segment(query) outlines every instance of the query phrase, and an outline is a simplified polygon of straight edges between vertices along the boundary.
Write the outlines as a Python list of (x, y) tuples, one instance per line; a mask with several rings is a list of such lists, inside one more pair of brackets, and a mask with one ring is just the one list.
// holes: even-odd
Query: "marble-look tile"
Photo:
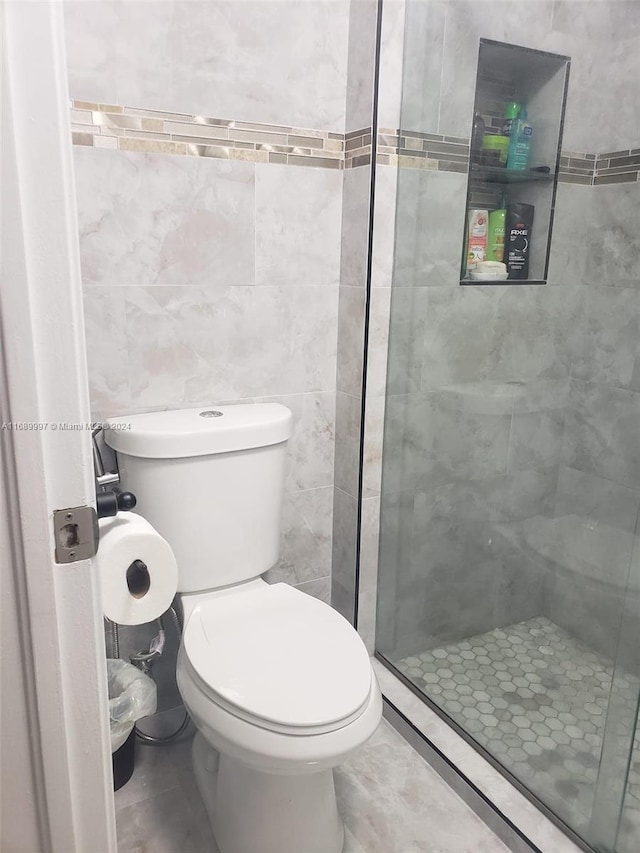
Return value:
[(198, 158), (176, 157), (76, 147), (74, 153), (83, 281), (85, 285), (202, 285), (210, 288), (254, 284), (254, 164)]
[[(532, 470), (517, 470), (506, 474), (445, 484), (427, 483), (427, 488), (416, 494), (432, 516), (455, 519), (471, 524), (482, 522), (507, 524), (538, 516), (552, 517), (554, 513), (558, 478), (556, 465), (546, 469)], [(420, 536), (420, 525), (415, 529)]]
[(373, 659), (372, 663), (384, 695), (451, 761), (456, 765), (473, 784), (516, 826), (542, 850), (557, 853), (578, 853), (578, 849), (557, 826), (543, 814), (495, 768), (491, 765), (468, 743), (459, 735), (379, 661)]
[(239, 3), (219, 2), (161, 2), (119, 3), (116, 67), (119, 102), (225, 118), (341, 131), (344, 127), (349, 13), (348, 2), (265, 3), (255, 0)]
[(635, 532), (640, 502), (640, 492), (614, 482), (609, 479), (562, 465), (559, 472), (558, 485), (555, 509), (555, 516), (576, 515), (589, 523), (600, 524), (631, 533)]
[[(389, 341), (392, 288), (388, 287), (376, 287), (371, 289), (370, 300), (369, 330), (367, 358), (366, 396), (371, 397), (384, 396), (386, 392)], [(399, 343), (396, 339), (396, 350)]]
[(373, 83), (375, 63), (375, 52), (377, 5), (376, 0), (360, 0), (349, 3), (349, 32), (347, 70), (345, 131), (356, 130), (371, 125), (373, 104)]
[[(340, 285), (352, 287), (366, 287), (368, 248), (369, 212), (371, 172), (369, 168), (359, 167), (352, 169), (348, 169), (343, 172), (342, 224), (340, 267)], [(369, 4), (369, 0), (364, 3), (356, 3), (355, 6)]]
[(445, 26), (447, 2), (408, 2), (406, 16), (405, 49), (404, 65), (405, 69), (402, 97), (402, 111), (400, 128), (436, 134), (439, 122)]
[(584, 382), (572, 381), (572, 400), (567, 415), (563, 454), (563, 462), (570, 467), (608, 479), (620, 484), (635, 488), (640, 487), (640, 445), (637, 439), (637, 428), (640, 421), (640, 393)]
[(589, 249), (585, 249), (585, 242), (588, 248), (593, 202), (593, 187), (559, 183), (557, 189), (548, 272), (548, 285), (576, 286), (584, 284), (588, 261)]
[(380, 497), (374, 497), (363, 500), (362, 509), (359, 585), (358, 592), (358, 613), (357, 630), (371, 654), (375, 645), (376, 604), (377, 594), (378, 554), (380, 520)]
[(405, 0), (387, 0), (382, 7), (382, 28), (379, 66), (378, 122), (380, 127), (395, 128), (400, 127), (401, 104), (403, 85), (403, 58), (405, 31)]
[(426, 482), (443, 482), (464, 481), (503, 474), (507, 472), (511, 417), (505, 414), (483, 414), (458, 411), (436, 393), (428, 396), (431, 418), (430, 442), (426, 447), (426, 469), (424, 475)]
[(547, 583), (544, 610), (548, 617), (574, 637), (585, 643), (592, 649), (611, 658), (615, 656), (617, 651), (620, 625), (624, 609), (624, 590), (594, 582), (580, 573), (563, 571), (554, 571), (550, 576)]
[(368, 853), (435, 851), (439, 853), (506, 853), (506, 847), (436, 773), (384, 720), (374, 736), (342, 766), (335, 773), (338, 802), (347, 827)]
[(340, 222), (342, 175), (336, 170), (309, 168), (293, 168), (289, 166), (273, 164), (258, 164), (255, 168), (255, 195), (256, 285), (336, 285), (340, 283)]
[(352, 497), (357, 497), (359, 485), (360, 450), (361, 417), (362, 399), (338, 391), (336, 395), (336, 430), (335, 453), (335, 486)]
[[(385, 287), (390, 287), (392, 283), (394, 256), (394, 250), (398, 169), (390, 166), (379, 166), (376, 170), (376, 177), (374, 211), (374, 232), (371, 279), (372, 288)], [(389, 127), (397, 127), (394, 123)]]
[(499, 560), (498, 577), (493, 612), (492, 627), (523, 621), (539, 615), (544, 611), (545, 596), (554, 567), (538, 556), (532, 556), (521, 551), (512, 551), (506, 546)]
[(574, 3), (570, 0), (555, 0), (553, 14), (553, 31), (573, 34), (593, 40), (598, 39), (612, 40), (622, 38), (640, 38), (640, 10), (634, 0), (618, 0), (609, 7), (598, 2), (587, 2), (583, 4), (580, 15), (576, 16)]
[(356, 397), (360, 397), (362, 393), (364, 338), (365, 289), (360, 287), (339, 287), (338, 327), (337, 390)]
[(268, 396), (333, 390), (335, 381), (336, 349), (335, 337), (338, 288), (324, 287), (230, 287), (220, 293), (203, 287), (135, 287), (127, 289), (127, 316), (126, 320), (132, 405), (139, 407), (186, 406), (220, 400), (232, 400), (252, 396)]
[(510, 546), (488, 522), (472, 522), (455, 518), (429, 517), (428, 510), (422, 508), (417, 496), (414, 525), (413, 552), (411, 563), (403, 568), (400, 576), (396, 619), (402, 620), (415, 638), (422, 634), (424, 648), (458, 640), (494, 628), (494, 613), (498, 597), (501, 574), (501, 558)]
[(611, 186), (599, 186), (594, 188), (594, 199), (591, 211), (591, 226), (589, 232), (586, 277), (589, 282), (602, 285), (623, 284), (627, 282), (637, 287), (639, 279), (637, 258), (640, 250), (640, 236), (638, 228), (638, 205), (640, 201), (640, 184), (634, 183)]
[(332, 605), (348, 619), (353, 622), (355, 599), (356, 528), (357, 524), (357, 500), (336, 487), (334, 491), (333, 516), (333, 538), (331, 578), (332, 589), (331, 598)]
[(133, 776), (124, 786), (114, 793), (115, 805), (117, 813), (128, 807), (177, 788), (179, 784), (175, 777), (174, 768), (170, 758), (166, 751), (147, 745), (136, 739), (135, 767)]
[(271, 583), (281, 581), (294, 585), (328, 576), (331, 570), (333, 495), (333, 488), (328, 487), (286, 494), (283, 503), (283, 512), (281, 526), (281, 538), (280, 559), (276, 566), (268, 572), (267, 578)]
[[(638, 11), (633, 3), (617, 2), (612, 5), (611, 15), (600, 2), (581, 2), (579, 17), (575, 15), (571, 2), (555, 2), (552, 27), (545, 49), (571, 56), (571, 72), (565, 121), (564, 146), (567, 151), (607, 151), (631, 148), (637, 139), (638, 113), (632, 94), (638, 68), (635, 32), (638, 26)], [(633, 104), (629, 111), (617, 121), (614, 108), (610, 101), (606, 84), (607, 74), (615, 76), (621, 97)], [(608, 47), (602, 52), (593, 50), (594, 38)], [(589, 109), (601, 119), (595, 123), (588, 121)], [(580, 18), (573, 26), (566, 26), (573, 9), (573, 19)]]
[(425, 350), (422, 381), (425, 388), (454, 383), (472, 382), (481, 379), (505, 382), (568, 378), (580, 331), (576, 322), (580, 308), (579, 288), (545, 288), (523, 285), (517, 288), (490, 289), (472, 286), (430, 289), (425, 334)]
[(381, 496), (377, 588), (376, 603), (376, 649), (385, 652), (395, 649), (401, 635), (408, 626), (406, 622), (396, 623), (397, 604), (399, 596), (399, 577), (403, 567), (411, 560), (412, 539), (415, 493), (410, 491), (395, 493), (383, 489)]
[(466, 176), (458, 173), (406, 168), (398, 171), (396, 232), (393, 282), (395, 286), (421, 286), (448, 285), (452, 287), (459, 287), (465, 211), (465, 198)]
[(428, 395), (415, 395), (387, 396), (385, 407), (383, 455), (382, 492), (391, 494), (412, 491), (419, 487), (426, 474), (428, 463), (427, 453), (432, 441), (433, 431), (433, 415)]
[(553, 3), (548, 0), (540, 0), (534, 4), (509, 0), (491, 0), (481, 3), (470, 0), (458, 0), (446, 4), (446, 16), (441, 80), (440, 89), (441, 94), (438, 133), (442, 134), (469, 138), (471, 131), (479, 39), (482, 37), (544, 50), (548, 50), (548, 35), (551, 29)]
[(379, 496), (381, 488), (383, 452), (385, 397), (368, 397), (366, 401), (363, 464), (363, 498)]
[(119, 412), (128, 412), (130, 404), (127, 357), (128, 353), (125, 326), (125, 293), (122, 289), (95, 287), (85, 289), (83, 295), (85, 334), (92, 416), (96, 421)]
[[(506, 848), (448, 786), (386, 721), (382, 721), (379, 728), (367, 745), (336, 770), (336, 786), (339, 810), (346, 824), (344, 853), (379, 853), (434, 850), (443, 853), (502, 853)], [(162, 754), (173, 783), (169, 791), (117, 810), (119, 849), (131, 853), (144, 851), (196, 851), (200, 853), (218, 853), (194, 780), (191, 762), (192, 736), (168, 745), (161, 750), (144, 747), (130, 785), (135, 786), (138, 773), (146, 765), (150, 774), (154, 752)], [(385, 692), (389, 689), (384, 681), (385, 671), (378, 670)], [(456, 823), (455, 831), (450, 830), (448, 823)], [(429, 845), (429, 839), (434, 840), (438, 848)]]
[(548, 468), (558, 464), (561, 459), (565, 413), (563, 409), (558, 409), (526, 414), (516, 414), (512, 418), (508, 466), (510, 471), (521, 469), (535, 469)]
[(324, 392), (260, 398), (255, 398), (256, 402), (278, 402), (288, 407), (293, 413), (293, 433), (287, 445), (287, 457), (285, 479), (285, 492), (291, 492), (319, 488), (332, 485), (334, 476), (335, 412), (335, 395), (331, 392)]
[(640, 352), (639, 338), (640, 334), (640, 290), (634, 287), (628, 288), (591, 285), (584, 289), (580, 329), (581, 337), (579, 349), (572, 366), (572, 378), (602, 383), (619, 387), (630, 387), (634, 376), (634, 368)]
[(118, 3), (111, 0), (101, 0), (88, 4), (82, 0), (67, 0), (64, 4), (64, 26), (69, 94), (72, 99), (109, 104), (119, 104), (118, 98), (116, 74), (116, 43), (118, 24), (117, 11)]
[[(421, 387), (425, 348), (425, 331), (428, 319), (430, 292), (429, 288), (399, 287), (392, 287), (389, 312), (388, 347), (386, 370), (386, 395), (400, 395), (419, 391)], [(375, 337), (370, 346), (375, 346)], [(376, 390), (380, 390), (379, 382)]]
[(165, 793), (126, 807), (118, 812), (117, 819), (118, 849), (119, 853), (140, 853), (145, 850), (151, 850), (155, 853), (175, 853), (179, 850), (183, 853), (208, 853), (212, 849), (210, 832), (203, 821), (196, 821), (188, 800), (184, 792), (179, 788), (175, 788)]

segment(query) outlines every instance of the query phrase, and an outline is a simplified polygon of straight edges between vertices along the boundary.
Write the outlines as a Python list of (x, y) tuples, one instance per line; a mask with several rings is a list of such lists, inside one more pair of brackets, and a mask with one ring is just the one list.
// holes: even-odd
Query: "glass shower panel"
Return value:
[(640, 846), (640, 733), (638, 729), (638, 712), (640, 700), (640, 590), (640, 542), (636, 527), (631, 568), (626, 593), (604, 735), (591, 827), (590, 839), (596, 849), (621, 853), (636, 853)]
[[(471, 134), (474, 77), (480, 36), (536, 48), (546, 47), (558, 17), (532, 22), (525, 4), (407, 1), (401, 131), (406, 147), (399, 158), (395, 242), (384, 437), (376, 651), (428, 702), (596, 850), (626, 853), (640, 849), (640, 750), (636, 744), (638, 681), (638, 555), (633, 555), (640, 496), (640, 403), (637, 348), (640, 296), (634, 259), (640, 250), (639, 184), (595, 185), (562, 179), (558, 185), (548, 281), (545, 285), (460, 286), (460, 239), (466, 219), (466, 162), (462, 147)], [(554, 30), (552, 46), (579, 67), (587, 44)], [(579, 74), (569, 87), (569, 108), (589, 95)], [(609, 3), (583, 3), (580, 9), (595, 19)]]

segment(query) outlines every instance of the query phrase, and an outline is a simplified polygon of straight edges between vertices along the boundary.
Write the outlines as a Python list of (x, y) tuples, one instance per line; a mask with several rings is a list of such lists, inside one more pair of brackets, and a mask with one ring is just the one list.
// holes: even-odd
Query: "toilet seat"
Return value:
[(369, 702), (372, 686), (372, 672), (366, 648), (352, 626), (331, 607), (285, 584), (270, 585), (261, 580), (216, 592), (197, 603), (187, 622), (183, 636), (183, 649), (199, 687), (212, 701), (232, 714), (260, 727), (285, 734), (305, 736), (333, 731), (348, 725), (360, 716)]

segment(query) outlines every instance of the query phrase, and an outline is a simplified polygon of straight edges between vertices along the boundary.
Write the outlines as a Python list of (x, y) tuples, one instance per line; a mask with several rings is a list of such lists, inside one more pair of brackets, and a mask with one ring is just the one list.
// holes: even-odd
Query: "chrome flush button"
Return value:
[(213, 418), (222, 417), (224, 413), (220, 411), (216, 410), (206, 410), (199, 413), (199, 416), (205, 418)]

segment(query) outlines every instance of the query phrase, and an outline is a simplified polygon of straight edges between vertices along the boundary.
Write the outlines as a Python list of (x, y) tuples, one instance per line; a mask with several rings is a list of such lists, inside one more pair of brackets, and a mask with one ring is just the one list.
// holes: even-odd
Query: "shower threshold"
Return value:
[[(594, 796), (612, 678), (612, 663), (545, 617), (537, 617), (392, 661), (394, 666), (417, 688), (553, 812), (584, 839), (589, 837), (588, 827)], [(635, 739), (625, 808), (618, 838), (618, 851), (625, 853), (637, 850), (640, 837), (640, 742)], [(635, 711), (635, 691), (618, 678), (615, 686), (622, 689), (622, 700), (631, 720)]]

